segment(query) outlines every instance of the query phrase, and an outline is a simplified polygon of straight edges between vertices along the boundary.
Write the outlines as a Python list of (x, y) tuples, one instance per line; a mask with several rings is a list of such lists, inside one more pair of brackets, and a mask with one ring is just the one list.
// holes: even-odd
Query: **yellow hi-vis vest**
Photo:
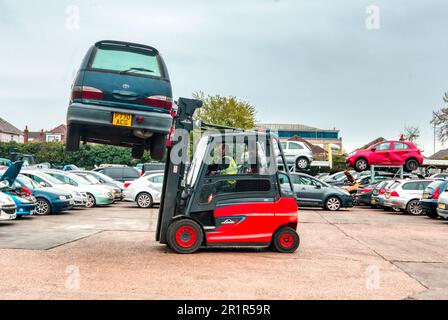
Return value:
[(228, 167), (224, 170), (222, 172), (223, 175), (236, 175), (238, 172), (238, 167), (236, 162), (233, 158), (229, 156), (226, 156), (223, 158), (228, 160), (223, 163), (228, 163)]

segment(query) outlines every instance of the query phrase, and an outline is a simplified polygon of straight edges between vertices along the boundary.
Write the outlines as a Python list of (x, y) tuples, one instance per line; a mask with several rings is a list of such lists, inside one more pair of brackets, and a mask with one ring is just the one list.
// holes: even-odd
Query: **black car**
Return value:
[(80, 141), (128, 147), (132, 148), (132, 154), (134, 158), (141, 158), (145, 150), (149, 150), (152, 158), (158, 160), (162, 159), (165, 151), (165, 142), (172, 124), (172, 115), (173, 105), (171, 85), (167, 69), (163, 60), (157, 49), (146, 45), (124, 42), (107, 40), (98, 42), (89, 49), (82, 63), (72, 87), (72, 93), (67, 113), (67, 151), (78, 151)]
[(109, 167), (96, 168), (93, 171), (102, 173), (103, 174), (113, 179), (114, 180), (122, 182), (128, 181), (132, 181), (141, 177), (139, 171), (132, 167), (122, 166), (113, 166)]

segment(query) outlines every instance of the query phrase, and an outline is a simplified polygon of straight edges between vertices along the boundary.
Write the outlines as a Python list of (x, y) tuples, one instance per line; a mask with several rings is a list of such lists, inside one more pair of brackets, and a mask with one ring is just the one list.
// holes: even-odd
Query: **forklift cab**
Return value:
[(162, 201), (160, 209), (157, 236), (158, 241), (166, 244), (178, 253), (193, 253), (200, 247), (226, 246), (230, 247), (241, 246), (271, 246), (281, 252), (293, 252), (298, 248), (300, 240), (296, 232), (298, 220), (298, 208), (289, 174), (278, 170), (276, 150), (281, 150), (277, 137), (270, 133), (250, 132), (226, 132), (201, 137), (197, 143), (192, 161), (183, 178), (181, 174), (176, 188), (176, 181), (169, 178), (179, 173), (180, 167), (168, 161), (165, 172), (165, 184), (162, 193)]

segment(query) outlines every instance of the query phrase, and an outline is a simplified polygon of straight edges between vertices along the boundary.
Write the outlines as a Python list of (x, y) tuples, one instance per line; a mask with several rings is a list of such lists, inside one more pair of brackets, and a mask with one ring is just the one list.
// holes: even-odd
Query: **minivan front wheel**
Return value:
[(69, 151), (75, 151), (79, 150), (80, 140), (80, 131), (78, 126), (74, 125), (68, 125), (67, 129), (66, 146), (66, 150)]
[(150, 153), (150, 157), (155, 160), (158, 161), (162, 160), (164, 156), (166, 148), (166, 140), (167, 136), (164, 134), (154, 134), (150, 141), (150, 147), (149, 149)]

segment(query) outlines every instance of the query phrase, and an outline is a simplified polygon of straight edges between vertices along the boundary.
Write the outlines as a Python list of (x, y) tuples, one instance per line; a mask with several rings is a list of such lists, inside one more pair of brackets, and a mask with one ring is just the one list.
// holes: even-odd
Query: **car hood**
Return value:
[(52, 196), (69, 196), (72, 194), (69, 191), (55, 188), (51, 187), (41, 187), (43, 188), (33, 189), (32, 191), (33, 195), (46, 195), (51, 197)]
[(15, 203), (12, 198), (8, 195), (4, 193), (0, 192), (0, 206), (5, 205), (14, 205)]
[(10, 187), (13, 184), (19, 174), (22, 167), (23, 166), (23, 162), (22, 161), (18, 161), (18, 162), (13, 163), (3, 174), (0, 179), (0, 181), (7, 181)]

